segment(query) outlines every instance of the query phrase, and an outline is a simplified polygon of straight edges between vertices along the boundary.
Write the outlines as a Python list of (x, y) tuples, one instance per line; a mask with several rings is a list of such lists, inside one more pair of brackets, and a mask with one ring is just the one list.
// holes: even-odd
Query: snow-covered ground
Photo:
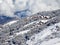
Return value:
[(19, 20), (15, 20), (11, 21), (3, 25), (3, 26), (10, 25), (11, 25), (17, 22)]
[[(58, 32), (58, 29), (56, 27), (56, 26), (60, 27), (60, 22), (58, 23), (57, 23), (54, 25), (48, 27), (44, 29), (42, 29), (44, 30), (39, 33), (32, 36), (31, 39), (26, 42), (28, 45), (60, 45), (59, 42), (60, 44), (60, 38), (58, 34), (60, 33), (60, 28)], [(49, 40), (49, 36), (52, 36), (50, 38), (52, 37), (52, 39), (50, 39)], [(55, 33), (55, 35), (52, 34)], [(57, 33), (58, 36), (56, 36)], [(54, 36), (55, 36), (55, 37), (54, 38)]]
[[(0, 16), (1, 18), (0, 20), (1, 20), (0, 23), (2, 20), (1, 19), (3, 19), (4, 19), (5, 22), (5, 19), (3, 18), (1, 16), (3, 15), (8, 17), (8, 18), (6, 18), (7, 21), (10, 16), (11, 17), (15, 17), (16, 16), (17, 17), (16, 20), (11, 19), (13, 20), (11, 21), (10, 21), (1, 26), (0, 24), (0, 37), (1, 41), (0, 39), (0, 45), (4, 45), (2, 44), (6, 45), (4, 44), (7, 43), (13, 45), (60, 45), (60, 15), (59, 17), (60, 13), (60, 0), (0, 0)], [(20, 18), (21, 17), (27, 16), (25, 15), (29, 15), (28, 16), (24, 18)], [(54, 11), (51, 10), (58, 10), (54, 12)], [(47, 14), (48, 18), (44, 16), (46, 16)], [(47, 12), (50, 11), (52, 12)], [(39, 15), (41, 16), (36, 16)], [(44, 14), (43, 12), (44, 10)], [(19, 20), (18, 18), (19, 17)]]
[[(50, 18), (49, 19), (42, 19), (37, 17), (38, 15), (36, 15), (37, 18), (33, 18), (31, 19), (31, 17), (34, 17), (32, 16), (30, 17), (29, 15), (29, 18), (28, 17), (25, 18), (20, 20), (13, 20), (13, 21), (11, 21), (5, 24), (2, 26), (0, 33), (2, 37), (5, 37), (0, 39), (2, 39), (0, 42), (2, 42), (2, 40), (5, 40), (5, 42), (1, 43), (1, 45), (3, 45), (3, 44), (8, 43), (8, 44), (12, 44), (13, 45), (13, 44), (16, 44), (16, 45), (19, 44), (20, 45), (20, 42), (21, 42), (21, 45), (27, 45), (28, 44), (28, 45), (59, 45), (60, 44), (60, 20), (59, 19), (60, 19), (60, 15), (58, 15), (56, 16), (56, 15), (54, 17), (53, 16)], [(20, 25), (22, 25), (22, 27), (19, 27)], [(52, 15), (49, 15), (49, 17)], [(25, 20), (25, 19), (28, 19), (28, 20)], [(37, 20), (34, 20), (34, 19), (37, 19)], [(16, 41), (13, 43), (13, 41)], [(28, 22), (27, 24), (26, 22)], [(9, 42), (10, 40), (11, 42)], [(44, 18), (44, 15), (43, 18)], [(27, 21), (25, 22), (25, 21)], [(21, 23), (23, 23), (21, 24)], [(41, 23), (43, 23), (41, 24)], [(7, 26), (5, 27), (5, 26)], [(55, 41), (55, 40), (57, 40)], [(21, 20), (22, 20), (22, 21)], [(32, 20), (32, 21), (31, 21)], [(31, 22), (30, 22), (31, 21)], [(21, 22), (21, 23), (20, 22)]]

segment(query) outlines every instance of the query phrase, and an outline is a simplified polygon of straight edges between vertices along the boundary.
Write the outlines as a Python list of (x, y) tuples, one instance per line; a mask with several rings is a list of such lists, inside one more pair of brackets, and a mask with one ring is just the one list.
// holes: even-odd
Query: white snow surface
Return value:
[(16, 36), (18, 36), (18, 35), (26, 33), (30, 31), (31, 30), (24, 30), (26, 31), (21, 31), (18, 33), (16, 33)]
[(3, 25), (3, 26), (10, 25), (11, 25), (17, 22), (19, 20), (15, 20), (11, 21)]
[(31, 37), (29, 41), (28, 39), (26, 43), (29, 45), (60, 45), (60, 38), (56, 38), (58, 37), (51, 39), (50, 39), (46, 41), (45, 42), (45, 38), (49, 36), (49, 35), (53, 35), (51, 34), (57, 32), (56, 26), (59, 26), (60, 28), (60, 22), (58, 23), (57, 23), (54, 25), (48, 27), (44, 29), (42, 29), (44, 30), (39, 33), (32, 36)]

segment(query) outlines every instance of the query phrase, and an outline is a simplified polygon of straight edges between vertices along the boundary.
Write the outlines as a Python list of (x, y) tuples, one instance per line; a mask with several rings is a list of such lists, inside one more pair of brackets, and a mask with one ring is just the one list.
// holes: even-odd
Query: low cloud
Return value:
[(58, 0), (14, 0), (14, 3), (13, 0), (0, 0), (0, 15), (4, 15), (12, 17), (15, 16), (14, 13), (14, 12), (18, 11), (27, 10), (28, 14), (27, 12), (28, 16), (30, 14), (34, 14), (40, 11), (48, 11), (55, 10), (60, 8), (60, 4), (59, 6), (60, 2), (59, 4), (60, 1)]

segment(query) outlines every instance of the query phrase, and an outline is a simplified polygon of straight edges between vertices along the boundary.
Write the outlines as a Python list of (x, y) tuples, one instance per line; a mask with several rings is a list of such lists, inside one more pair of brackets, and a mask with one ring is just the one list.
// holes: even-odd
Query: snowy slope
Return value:
[[(1, 26), (1, 25), (0, 26), (0, 37), (1, 41), (0, 39), (0, 45), (60, 45), (60, 0), (0, 0), (0, 24), (4, 24), (4, 25)], [(17, 20), (14, 19), (13, 21), (13, 17), (15, 17), (16, 15), (17, 19)], [(20, 17), (26, 17), (21, 19), (20, 18)], [(53, 10), (55, 11), (52, 11)]]
[[(44, 29), (44, 30), (39, 33), (32, 36), (30, 40), (27, 41), (27, 44), (30, 45), (59, 45), (60, 41), (59, 43), (60, 39), (59, 34), (60, 33), (60, 29), (57, 28), (60, 27), (60, 22), (58, 23), (54, 24), (56, 25), (50, 26), (48, 27)], [(59, 27), (56, 27), (57, 26)], [(59, 31), (58, 32), (58, 30), (59, 30)]]
[[(58, 10), (55, 11), (50, 12), (52, 11), (48, 12), (50, 13), (46, 12), (42, 13), (41, 12), (31, 16), (29, 16), (20, 20), (18, 19), (19, 20), (14, 20), (7, 23), (3, 25), (0, 29), (0, 33), (1, 37), (5, 37), (0, 39), (3, 39), (0, 41), (1, 43), (1, 45), (5, 44), (3, 45), (7, 44), (5, 45), (9, 44), (14, 45), (59, 45), (60, 43), (60, 14), (59, 16), (60, 12), (59, 14), (60, 11)], [(2, 40), (5, 40), (3, 43)], [(49, 14), (47, 15), (44, 14)], [(41, 15), (40, 16), (40, 14), (41, 14)], [(54, 14), (55, 14), (55, 15), (54, 16)], [(49, 17), (50, 17), (50, 18), (49, 19)], [(55, 40), (56, 40), (56, 41), (55, 42)]]

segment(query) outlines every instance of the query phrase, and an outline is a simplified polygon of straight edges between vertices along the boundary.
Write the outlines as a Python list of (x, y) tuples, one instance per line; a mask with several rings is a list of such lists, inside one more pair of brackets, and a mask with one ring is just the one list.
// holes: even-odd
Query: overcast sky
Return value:
[(14, 16), (14, 12), (18, 11), (27, 10), (28, 14), (27, 12), (28, 15), (38, 13), (36, 12), (43, 11), (48, 11), (55, 10), (60, 8), (60, 0), (0, 0), (0, 15), (3, 14), (7, 16)]

